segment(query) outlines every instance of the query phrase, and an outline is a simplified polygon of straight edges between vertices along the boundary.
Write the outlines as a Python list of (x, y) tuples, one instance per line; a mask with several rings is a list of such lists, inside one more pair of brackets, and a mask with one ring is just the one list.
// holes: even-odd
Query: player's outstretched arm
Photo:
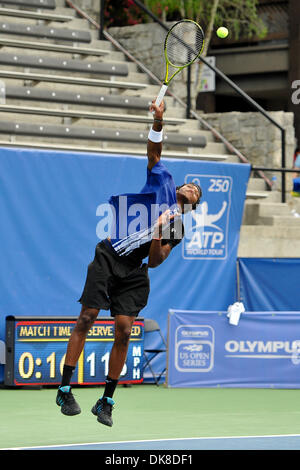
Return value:
[(164, 102), (163, 102), (158, 106), (155, 105), (155, 99), (150, 106), (150, 110), (154, 115), (154, 119), (152, 127), (152, 131), (150, 131), (148, 139), (147, 147), (148, 163), (148, 168), (151, 170), (160, 159), (162, 150), (162, 135), (161, 135), (163, 124)]

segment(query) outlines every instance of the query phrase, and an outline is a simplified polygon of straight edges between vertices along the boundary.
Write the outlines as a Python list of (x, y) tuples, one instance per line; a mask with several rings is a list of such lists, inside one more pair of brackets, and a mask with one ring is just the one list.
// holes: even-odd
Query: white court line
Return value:
[(272, 438), (293, 437), (300, 437), (300, 434), (282, 434), (280, 435), (264, 435), (242, 436), (229, 436), (207, 437), (202, 437), (180, 438), (158, 439), (140, 440), (118, 441), (105, 441), (85, 443), (54, 444), (50, 445), (37, 446), (31, 447), (22, 447), (4, 448), (0, 448), (0, 450), (15, 450), (32, 449), (60, 447), (81, 446), (98, 445), (115, 444), (142, 443), (146, 443), (166, 441), (173, 441), (196, 440), (210, 440), (233, 439)]

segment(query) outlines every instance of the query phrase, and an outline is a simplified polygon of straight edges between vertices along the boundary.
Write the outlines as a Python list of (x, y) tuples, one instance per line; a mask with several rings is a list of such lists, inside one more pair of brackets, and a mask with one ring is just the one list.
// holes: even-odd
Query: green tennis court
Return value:
[(172, 440), (172, 445), (174, 449), (181, 438), (186, 449), (205, 448), (206, 439), (197, 441), (196, 438), (219, 438), (214, 440), (214, 448), (236, 449), (236, 445), (230, 437), (235, 437), (240, 449), (245, 441), (239, 438), (260, 436), (252, 444), (254, 450), (262, 442), (264, 436), (268, 436), (266, 446), (271, 446), (270, 437), (280, 436), (276, 441), (276, 449), (280, 449), (283, 442), (288, 442), (288, 448), (300, 449), (300, 411), (298, 390), (259, 389), (169, 389), (163, 386), (143, 384), (130, 387), (119, 386), (114, 397), (116, 404), (113, 413), (114, 424), (112, 428), (100, 425), (90, 411), (96, 400), (102, 393), (102, 387), (74, 387), (74, 394), (83, 411), (80, 415), (69, 417), (62, 415), (55, 402), (56, 388), (32, 389), (0, 389), (0, 449), (10, 448), (55, 447), (69, 445), (84, 449), (86, 444), (96, 444), (104, 448), (121, 448), (122, 443), (127, 443), (127, 448), (134, 448), (145, 449), (155, 448), (153, 442), (165, 440), (164, 449), (168, 449), (168, 440)]

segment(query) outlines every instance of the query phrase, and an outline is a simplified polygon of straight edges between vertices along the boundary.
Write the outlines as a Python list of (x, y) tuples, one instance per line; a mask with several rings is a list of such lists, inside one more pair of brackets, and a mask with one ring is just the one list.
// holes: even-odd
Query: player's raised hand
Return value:
[(162, 119), (165, 107), (164, 105), (164, 101), (163, 100), (159, 106), (158, 107), (155, 103), (156, 100), (153, 100), (150, 106), (149, 110), (153, 113), (154, 117), (154, 118), (161, 119)]

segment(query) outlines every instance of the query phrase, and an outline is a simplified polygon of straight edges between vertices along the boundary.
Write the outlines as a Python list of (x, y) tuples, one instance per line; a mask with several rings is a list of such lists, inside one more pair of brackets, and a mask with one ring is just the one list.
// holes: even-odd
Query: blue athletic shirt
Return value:
[[(126, 256), (129, 261), (139, 265), (144, 257), (148, 256), (155, 222), (161, 213), (169, 209), (174, 212), (178, 209), (176, 195), (176, 186), (172, 176), (160, 160), (151, 170), (147, 167), (147, 178), (146, 183), (139, 193), (127, 193), (111, 197), (108, 202), (114, 207), (113, 221), (111, 233), (111, 243), (113, 248), (118, 255), (123, 257)], [(179, 216), (169, 225), (168, 233), (172, 234), (165, 239), (163, 238), (163, 244), (168, 243), (173, 247), (179, 243), (183, 236), (183, 225)]]

